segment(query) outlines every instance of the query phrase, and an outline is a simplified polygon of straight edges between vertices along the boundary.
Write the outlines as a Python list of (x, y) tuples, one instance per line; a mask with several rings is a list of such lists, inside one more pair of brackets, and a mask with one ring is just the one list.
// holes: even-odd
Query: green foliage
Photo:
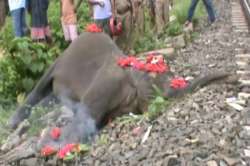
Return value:
[[(53, 42), (53, 46), (49, 47), (45, 45), (38, 43), (34, 43), (28, 38), (18, 38), (14, 39), (12, 24), (12, 21), (10, 17), (8, 17), (5, 25), (0, 32), (0, 43), (1, 49), (4, 49), (6, 54), (4, 56), (0, 61), (0, 101), (7, 99), (13, 99), (19, 94), (25, 92), (29, 92), (37, 81), (48, 67), (60, 53), (63, 50), (67, 47), (68, 43), (65, 42), (62, 29), (60, 15), (60, 1), (51, 1), (50, 6), (48, 12), (48, 16), (49, 22), (52, 32)], [(88, 4), (83, 2), (79, 9), (78, 17), (79, 19), (79, 32), (81, 32), (84, 26), (90, 21)]]
[(156, 96), (156, 98), (151, 101), (148, 107), (148, 111), (145, 114), (145, 115), (149, 120), (153, 120), (155, 119), (165, 110), (168, 103), (167, 102), (164, 98), (160, 96)]
[(10, 116), (13, 112), (15, 110), (15, 106), (14, 105), (10, 105), (9, 103), (6, 105), (5, 105), (1, 103), (0, 104), (0, 129), (1, 127), (0, 134), (0, 145), (3, 144), (7, 137), (10, 133), (11, 132), (6, 129), (8, 128), (6, 124), (7, 124), (7, 120), (8, 120)]
[(90, 14), (89, 6), (87, 2), (85, 1), (84, 1), (79, 8), (77, 12), (79, 13), (77, 13), (78, 23), (78, 31), (81, 33), (84, 29), (85, 26), (90, 22), (92, 22)]
[[(171, 15), (174, 15), (179, 23), (182, 24), (184, 24), (187, 18), (188, 11), (191, 3), (191, 0), (184, 0), (186, 1), (180, 0), (176, 0), (175, 4), (172, 10), (171, 11)], [(200, 1), (199, 2), (195, 11), (193, 19), (194, 22), (197, 22), (199, 18), (202, 18), (200, 17), (204, 16), (204, 7), (202, 3), (204, 2)]]
[(53, 45), (57, 47), (61, 50), (65, 49), (67, 47), (67, 43), (65, 42), (63, 34), (61, 21), (60, 16), (60, 1), (50, 1), (50, 5), (48, 11), (48, 15), (49, 23), (52, 33), (53, 41)]
[[(1, 76), (0, 84), (0, 91), (1, 95), (7, 98), (11, 98), (15, 97), (20, 93), (25, 92), (29, 92), (37, 81), (47, 68), (54, 60), (58, 54), (59, 54), (60, 50), (56, 48), (50, 48), (44, 44), (38, 43), (34, 43), (28, 38), (16, 38), (9, 41), (7, 46), (5, 48), (6, 53), (0, 62), (0, 78)], [(6, 44), (5, 41), (0, 41), (0, 44)]]
[(170, 22), (168, 26), (167, 25), (166, 33), (170, 36), (176, 36), (182, 33), (183, 31), (183, 25), (179, 22), (177, 20), (173, 20), (175, 21)]
[(107, 134), (101, 134), (97, 140), (98, 141), (96, 141), (98, 145), (107, 145), (109, 142), (109, 135)]
[(116, 120), (119, 124), (123, 125), (128, 124), (133, 124), (141, 120), (143, 117), (142, 115), (124, 115), (120, 117), (115, 118), (117, 119)]
[(152, 50), (157, 49), (164, 48), (165, 44), (164, 43), (163, 38), (157, 38), (157, 36), (155, 36), (155, 35), (152, 31), (150, 32), (146, 32), (144, 36), (142, 36), (135, 42), (134, 49), (136, 53), (149, 51)]
[(160, 114), (161, 115), (164, 110), (166, 110), (166, 108), (168, 105), (169, 104), (167, 100), (166, 101), (162, 95), (163, 95), (161, 88), (160, 90), (156, 85), (153, 85), (153, 89), (155, 90), (155, 98), (151, 100), (151, 101), (148, 106), (148, 110), (145, 114), (146, 118), (150, 119), (148, 120), (153, 120), (157, 118)]
[(9, 41), (11, 41), (14, 37), (12, 23), (12, 21), (10, 17), (7, 17), (5, 22), (5, 26), (3, 26), (0, 32), (0, 44), (1, 42), (0, 48), (4, 48), (8, 47), (9, 43)]

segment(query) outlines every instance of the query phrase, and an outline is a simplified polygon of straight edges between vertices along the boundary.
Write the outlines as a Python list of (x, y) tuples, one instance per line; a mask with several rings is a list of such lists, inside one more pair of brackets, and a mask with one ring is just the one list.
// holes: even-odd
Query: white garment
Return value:
[(11, 11), (21, 8), (25, 8), (26, 2), (26, 0), (8, 0), (9, 7), (10, 11)]
[(110, 0), (103, 0), (104, 4), (104, 7), (102, 7), (99, 5), (94, 5), (93, 8), (93, 14), (94, 20), (102, 19), (106, 19), (112, 16), (112, 9)]

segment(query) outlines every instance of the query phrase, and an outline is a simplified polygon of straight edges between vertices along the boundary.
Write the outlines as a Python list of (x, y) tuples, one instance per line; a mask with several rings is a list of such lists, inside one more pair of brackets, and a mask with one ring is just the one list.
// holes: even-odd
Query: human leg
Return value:
[(27, 35), (28, 31), (28, 28), (26, 23), (26, 19), (25, 16), (26, 18), (25, 13), (25, 8), (22, 8), (21, 13), (21, 19), (20, 17), (21, 21), (21, 24), (23, 35)]
[(188, 16), (187, 21), (191, 22), (194, 14), (194, 12), (199, 0), (192, 0), (188, 13)]
[(209, 16), (209, 20), (210, 22), (214, 22), (215, 20), (215, 13), (213, 7), (212, 1), (210, 0), (203, 0), (203, 2), (205, 6)]
[(16, 38), (17, 37), (21, 37), (25, 34), (23, 34), (22, 24), (21, 13), (21, 9), (22, 8), (11, 11), (11, 15), (13, 20), (13, 26)]
[(62, 26), (64, 35), (65, 41), (69, 41), (70, 39), (70, 34), (68, 26), (66, 25), (62, 22)]
[(77, 31), (77, 26), (74, 24), (70, 25), (69, 24), (69, 29), (70, 39), (71, 41), (75, 40), (78, 36)]

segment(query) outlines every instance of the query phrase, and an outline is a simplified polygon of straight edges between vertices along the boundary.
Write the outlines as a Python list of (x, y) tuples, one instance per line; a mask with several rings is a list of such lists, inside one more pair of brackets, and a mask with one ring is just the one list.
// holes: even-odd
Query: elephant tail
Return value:
[(13, 116), (12, 115), (8, 123), (8, 124), (11, 129), (16, 129), (21, 122), (25, 119), (28, 118), (31, 112), (31, 108), (38, 103), (44, 98), (50, 94), (51, 94), (52, 90), (53, 72), (56, 65), (56, 62), (49, 67), (49, 68), (44, 74), (33, 89), (29, 94), (26, 99), (23, 105), (19, 106)]
[(214, 73), (199, 77), (190, 82), (188, 86), (182, 89), (176, 89), (169, 87), (165, 90), (164, 95), (164, 97), (168, 98), (177, 97), (181, 96), (187, 93), (190, 93), (194, 91), (198, 88), (204, 87), (205, 86), (214, 81), (221, 80), (226, 78), (232, 75), (232, 74), (225, 72), (218, 72)]

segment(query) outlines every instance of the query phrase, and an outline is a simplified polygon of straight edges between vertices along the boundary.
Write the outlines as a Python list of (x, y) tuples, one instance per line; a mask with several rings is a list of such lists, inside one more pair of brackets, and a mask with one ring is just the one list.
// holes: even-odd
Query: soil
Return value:
[[(79, 160), (77, 165), (101, 166), (125, 165), (138, 166), (196, 166), (210, 165), (208, 166), (250, 165), (250, 151), (246, 150), (250, 147), (250, 102), (243, 111), (237, 111), (233, 108), (229, 106), (225, 102), (227, 98), (237, 96), (238, 91), (241, 91), (240, 87), (234, 84), (228, 84), (220, 82), (202, 88), (191, 94), (187, 95), (182, 98), (171, 101), (171, 105), (166, 109), (162, 115), (153, 121), (144, 120), (134, 123), (121, 123), (117, 121), (112, 122), (102, 131), (101, 135), (107, 136), (106, 141), (94, 143), (89, 153)], [(237, 69), (234, 56), (238, 53), (250, 53), (250, 38), (249, 34), (233, 32), (231, 23), (231, 6), (228, 0), (217, 0), (215, 5), (217, 10), (218, 18), (216, 22), (208, 27), (204, 25), (199, 28), (201, 32), (195, 40), (185, 48), (178, 51), (176, 58), (170, 61), (171, 68), (177, 75), (185, 77), (191, 76), (195, 77), (199, 75), (217, 71), (226, 71), (234, 73)], [(149, 136), (144, 142), (142, 139), (149, 130)]]

